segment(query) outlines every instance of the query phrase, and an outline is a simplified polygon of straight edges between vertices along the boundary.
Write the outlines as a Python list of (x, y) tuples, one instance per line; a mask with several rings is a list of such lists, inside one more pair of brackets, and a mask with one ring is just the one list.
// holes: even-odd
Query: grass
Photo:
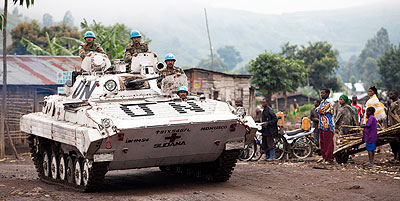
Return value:
[[(310, 110), (315, 107), (314, 106), (313, 104), (305, 104), (307, 105), (303, 105), (299, 107), (298, 114), (299, 120), (301, 120), (301, 118), (305, 116), (308, 117), (310, 116)], [(287, 115), (287, 118), (292, 121), (295, 121), (295, 116), (293, 111), (291, 112)]]

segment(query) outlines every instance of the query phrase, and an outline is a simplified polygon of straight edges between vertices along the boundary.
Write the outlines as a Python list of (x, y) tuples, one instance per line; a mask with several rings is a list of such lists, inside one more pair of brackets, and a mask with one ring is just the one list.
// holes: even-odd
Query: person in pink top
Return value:
[(374, 162), (374, 153), (376, 149), (376, 144), (378, 140), (377, 129), (377, 121), (374, 115), (376, 109), (372, 107), (368, 107), (366, 112), (367, 120), (366, 124), (360, 127), (364, 128), (362, 140), (366, 143), (366, 150), (368, 151), (369, 161), (364, 165), (372, 165)]

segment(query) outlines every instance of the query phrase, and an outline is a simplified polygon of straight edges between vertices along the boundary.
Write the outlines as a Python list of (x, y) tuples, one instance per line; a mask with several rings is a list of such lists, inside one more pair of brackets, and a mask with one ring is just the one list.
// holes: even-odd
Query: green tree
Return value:
[(352, 86), (351, 90), (354, 91), (356, 91), (355, 84), (357, 81), (356, 77), (355, 77), (353, 74), (349, 80)]
[(252, 84), (256, 87), (264, 94), (265, 94), (266, 98), (271, 99), (272, 94), (282, 92), (290, 91), (294, 91), (301, 83), (304, 77), (304, 68), (302, 62), (298, 60), (290, 59), (286, 59), (279, 54), (265, 52), (259, 55), (255, 60), (251, 60), (249, 64), (249, 70), (253, 75), (251, 80)]
[[(215, 70), (218, 72), (224, 72), (228, 71), (228, 67), (218, 56), (214, 56), (214, 62)], [(204, 59), (200, 60), (199, 64), (196, 66), (199, 68), (207, 69), (209, 70), (213, 70), (212, 62), (210, 56), (208, 59)]]
[[(46, 35), (47, 32), (50, 38), (64, 38), (64, 37), (68, 38), (81, 39), (81, 33), (76, 29), (78, 28), (73, 28), (64, 23), (49, 27), (45, 27), (41, 28), (40, 27), (37, 21), (32, 21), (32, 23), (25, 22), (17, 25), (11, 31), (12, 44), (7, 48), (11, 54), (25, 55), (30, 53), (25, 46), (21, 44), (22, 37), (43, 49), (47, 49), (48, 41)], [(64, 47), (71, 50), (72, 46), (69, 41), (61, 40), (57, 42)]]
[(290, 43), (288, 42), (286, 43), (285, 44), (281, 46), (281, 55), (285, 57), (286, 58), (296, 58), (297, 54), (299, 50), (299, 49), (297, 45), (290, 45)]
[(335, 70), (338, 69), (338, 63), (337, 58), (338, 52), (333, 50), (332, 49), (332, 45), (326, 42), (320, 42), (313, 43), (309, 42), (308, 47), (302, 46), (296, 55), (296, 59), (303, 60), (306, 67), (306, 71), (308, 75), (310, 84), (314, 89), (329, 88), (333, 89), (335, 91), (341, 89), (341, 84), (339, 80), (335, 75)]
[(236, 51), (235, 47), (233, 46), (225, 46), (223, 47), (218, 49), (217, 52), (219, 56), (227, 66), (228, 70), (230, 70), (234, 69), (236, 65), (242, 61), (243, 61), (242, 56), (241, 58), (240, 52)]
[(380, 59), (378, 63), (378, 71), (381, 76), (381, 85), (387, 90), (399, 90), (400, 88), (400, 48), (393, 45), (391, 45), (386, 53)]
[[(359, 75), (359, 70), (355, 68), (355, 65), (357, 58), (354, 54), (349, 60), (341, 65), (340, 66), (337, 71), (337, 73), (340, 77), (342, 81), (347, 82), (351, 82), (351, 79), (353, 76), (356, 81), (360, 79), (356, 79), (361, 76), (358, 75), (358, 73)], [(356, 74), (357, 75), (359, 76), (356, 77)]]
[[(358, 79), (360, 79), (364, 82), (369, 82), (370, 78), (369, 74), (367, 72), (366, 67), (365, 65), (368, 58), (379, 60), (380, 56), (383, 56), (385, 53), (390, 47), (390, 42), (387, 30), (385, 28), (381, 28), (373, 38), (368, 40), (366, 44), (358, 58), (354, 67), (359, 70), (355, 75)], [(376, 70), (368, 69), (370, 71), (376, 72)], [(373, 66), (369, 66), (367, 67), (371, 67)]]
[(364, 72), (362, 76), (363, 76), (364, 87), (368, 88), (373, 85), (380, 81), (380, 77), (378, 73), (378, 61), (373, 58), (368, 57), (365, 61), (364, 65)]

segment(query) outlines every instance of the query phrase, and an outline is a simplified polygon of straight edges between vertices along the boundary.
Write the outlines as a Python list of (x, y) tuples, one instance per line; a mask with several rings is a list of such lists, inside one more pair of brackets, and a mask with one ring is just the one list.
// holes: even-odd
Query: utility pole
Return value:
[(208, 36), (210, 49), (211, 55), (211, 59), (213, 71), (215, 71), (215, 68), (213, 56), (213, 51), (210, 35), (208, 23), (208, 20), (207, 15), (206, 8), (204, 8), (205, 13), (206, 25)]
[(3, 34), (3, 75), (2, 96), (2, 107), (1, 111), (0, 128), (0, 159), (4, 158), (5, 156), (5, 116), (7, 112), (6, 110), (7, 80), (7, 62), (6, 64), (7, 58), (6, 59), (7, 51), (7, 47), (6, 43), (7, 31), (6, 29), (7, 25), (8, 0), (5, 0), (4, 6), (3, 27), (2, 26)]

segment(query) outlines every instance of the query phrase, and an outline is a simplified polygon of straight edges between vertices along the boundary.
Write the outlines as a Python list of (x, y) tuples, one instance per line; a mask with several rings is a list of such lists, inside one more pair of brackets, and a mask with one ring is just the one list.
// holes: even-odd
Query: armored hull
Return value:
[(68, 185), (85, 191), (94, 189), (100, 184), (108, 170), (115, 170), (152, 167), (160, 167), (161, 170), (179, 172), (216, 181), (225, 181), (229, 179), (235, 165), (239, 150), (246, 141), (251, 141), (256, 131), (256, 127), (251, 117), (246, 117), (241, 114), (234, 114), (233, 108), (224, 102), (193, 96), (183, 100), (170, 94), (163, 94), (157, 83), (158, 78), (156, 62), (147, 71), (143, 71), (146, 66), (142, 66), (142, 73), (113, 72), (109, 74), (96, 72), (79, 75), (73, 85), (67, 86), (67, 95), (54, 95), (45, 98), (43, 112), (27, 114), (21, 118), (21, 130), (29, 134), (32, 156), (41, 179), (52, 182)]

